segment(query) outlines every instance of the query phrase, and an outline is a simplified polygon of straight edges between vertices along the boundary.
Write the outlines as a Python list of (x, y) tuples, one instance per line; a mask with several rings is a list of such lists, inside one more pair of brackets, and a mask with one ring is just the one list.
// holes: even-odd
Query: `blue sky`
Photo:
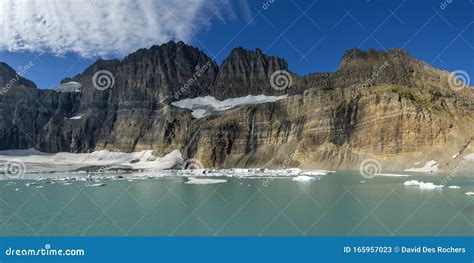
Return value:
[[(393, 48), (403, 48), (416, 57), (442, 69), (450, 71), (465, 70), (474, 80), (474, 0), (442, 0), (395, 1), (387, 0), (286, 1), (280, 0), (246, 1), (198, 1), (182, 6), (163, 0), (156, 7), (152, 4), (142, 5), (145, 1), (135, 0), (139, 5), (109, 7), (109, 3), (92, 5), (86, 0), (71, 8), (71, 12), (87, 12), (92, 23), (81, 31), (81, 25), (85, 23), (78, 18), (56, 26), (53, 21), (63, 21), (60, 15), (42, 7), (30, 10), (16, 6), (18, 12), (26, 12), (22, 21), (27, 21), (34, 11), (42, 12), (31, 22), (44, 24), (45, 28), (10, 22), (6, 32), (6, 40), (0, 40), (0, 61), (6, 62), (15, 69), (32, 61), (34, 65), (25, 75), (42, 88), (55, 87), (63, 77), (71, 77), (81, 72), (99, 57), (120, 58), (129, 51), (173, 40), (182, 40), (201, 49), (219, 63), (226, 58), (232, 49), (239, 46), (249, 49), (261, 48), (266, 54), (279, 56), (287, 60), (291, 71), (301, 75), (316, 72), (328, 72), (337, 70), (340, 59), (345, 50), (354, 48), (383, 50)], [(118, 20), (121, 12), (132, 12), (131, 19)], [(13, 4), (12, 0), (5, 0), (4, 5)], [(147, 19), (143, 24), (139, 21), (142, 17)], [(97, 12), (102, 19), (93, 17)], [(55, 20), (49, 19), (49, 15), (54, 16)], [(134, 25), (141, 25), (139, 31)], [(133, 8), (137, 8), (135, 17)]]

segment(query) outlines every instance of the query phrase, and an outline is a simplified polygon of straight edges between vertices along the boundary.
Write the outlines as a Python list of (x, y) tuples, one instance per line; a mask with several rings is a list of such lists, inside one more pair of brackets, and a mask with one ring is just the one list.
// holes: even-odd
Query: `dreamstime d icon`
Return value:
[(381, 166), (379, 162), (377, 160), (369, 158), (370, 159), (366, 159), (360, 164), (359, 169), (360, 174), (365, 178), (369, 178), (367, 179), (373, 178), (379, 174), (380, 174), (381, 170)]
[(5, 163), (4, 162), (3, 171), (6, 176), (6, 177), (14, 179), (22, 178), (25, 173), (26, 169), (25, 165), (22, 161), (16, 160), (12, 160), (14, 161), (9, 161)]
[(102, 70), (95, 72), (92, 79), (93, 85), (97, 90), (105, 90), (114, 86), (115, 82), (114, 76), (113, 75), (110, 71), (106, 70)]
[(292, 85), (293, 80), (290, 73), (288, 71), (284, 70), (278, 70), (274, 72), (273, 72), (271, 76), (270, 77), (270, 84), (273, 89), (278, 90), (284, 90), (291, 87)]
[(455, 71), (450, 73), (448, 79), (448, 84), (450, 88), (456, 91), (458, 91), (464, 89), (464, 88), (469, 86), (470, 82), (470, 78), (467, 72), (466, 72), (462, 70), (457, 70)]

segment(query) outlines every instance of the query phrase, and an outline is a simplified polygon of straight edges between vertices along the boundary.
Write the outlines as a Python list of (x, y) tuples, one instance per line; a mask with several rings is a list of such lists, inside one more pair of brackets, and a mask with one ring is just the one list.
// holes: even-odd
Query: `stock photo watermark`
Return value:
[(372, 179), (380, 174), (382, 169), (381, 166), (380, 162), (377, 160), (372, 158), (368, 158), (368, 159), (363, 160), (359, 166), (359, 172), (361, 176), (368, 179)]
[(35, 256), (85, 256), (85, 249), (53, 249), (50, 244), (45, 244), (45, 246), (41, 248), (33, 248), (21, 249), (9, 247), (9, 248), (5, 250), (4, 254), (7, 256), (16, 256), (20, 257), (24, 256), (28, 257)]
[(291, 75), (288, 71), (284, 70), (278, 70), (274, 72), (273, 72), (270, 77), (270, 84), (273, 89), (280, 91), (287, 89), (291, 87), (293, 83), (293, 79)]
[(102, 91), (114, 87), (115, 83), (115, 79), (113, 75), (110, 71), (106, 70), (100, 70), (96, 72), (95, 73), (92, 78), (92, 82), (95, 89)]
[(470, 83), (470, 77), (468, 73), (466, 71), (462, 70), (457, 70), (455, 71), (450, 73), (448, 77), (448, 84), (451, 89), (455, 91), (459, 91), (464, 89), (465, 88), (469, 87)]
[(22, 66), (18, 66), (15, 77), (8, 81), (6, 85), (0, 89), (0, 95), (6, 94), (5, 93), (9, 90), (17, 85), (20, 78), (24, 77), (27, 72), (34, 66), (34, 63), (31, 61), (29, 61), (26, 65)]
[(374, 69), (374, 70), (371, 75), (371, 77), (366, 80), (362, 85), (358, 86), (355, 92), (356, 93), (351, 94), (354, 99), (362, 92), (362, 90), (373, 85), (376, 78), (380, 76), (386, 69), (386, 68), (390, 66), (390, 65), (386, 60), (383, 64)]
[(173, 94), (174, 98), (177, 99), (189, 91), (190, 88), (212, 65), (210, 61), (206, 61), (208, 62), (202, 66), (198, 65), (195, 67), (195, 71), (192, 77)]
[(26, 172), (26, 167), (24, 163), (22, 161), (18, 160), (13, 160), (11, 161), (5, 162), (3, 165), (3, 172), (6, 177), (12, 179), (18, 179), (23, 178)]

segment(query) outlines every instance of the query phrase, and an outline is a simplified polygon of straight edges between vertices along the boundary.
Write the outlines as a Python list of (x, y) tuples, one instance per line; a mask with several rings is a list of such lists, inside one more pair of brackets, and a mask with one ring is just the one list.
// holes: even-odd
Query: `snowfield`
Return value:
[(254, 168), (208, 169), (207, 168), (186, 170), (181, 168), (185, 162), (179, 150), (175, 150), (161, 157), (154, 156), (152, 150), (128, 153), (104, 150), (87, 153), (69, 153), (65, 152), (55, 153), (46, 153), (31, 149), (25, 150), (12, 150), (0, 151), (0, 179), (9, 179), (2, 175), (7, 163), (21, 163), (24, 168), (24, 178), (35, 179), (72, 177), (80, 180), (87, 176), (112, 178), (118, 176), (134, 178), (151, 178), (169, 176), (178, 176), (190, 178), (189, 184), (203, 184), (214, 183), (210, 181), (195, 181), (191, 178), (200, 177), (271, 178), (286, 178), (301, 177), (296, 180), (303, 180), (307, 177), (315, 179), (335, 172), (326, 170), (303, 170), (298, 168), (280, 169)]
[(0, 151), (0, 163), (11, 162), (23, 162), (26, 166), (27, 173), (42, 172), (48, 172), (73, 170), (81, 168), (99, 166), (107, 168), (113, 168), (118, 167), (134, 169), (155, 169), (159, 170), (171, 168), (178, 163), (182, 163), (183, 159), (180, 152), (177, 149), (162, 157), (155, 157), (152, 150), (148, 150), (137, 152), (128, 153), (118, 152), (113, 152), (106, 150), (97, 151), (90, 153), (70, 153), (66, 152), (54, 153), (46, 153), (38, 151), (34, 149), (26, 150), (12, 150)]
[(403, 171), (410, 172), (419, 172), (423, 173), (436, 172), (440, 172), (439, 165), (436, 161), (432, 160), (428, 162), (422, 167), (420, 168), (414, 168), (406, 169)]
[(253, 95), (249, 95), (244, 97), (232, 98), (220, 101), (211, 96), (200, 97), (189, 99), (185, 99), (171, 103), (171, 105), (184, 109), (188, 109), (192, 111), (192, 116), (197, 119), (212, 115), (213, 114), (224, 112), (238, 107), (246, 105), (259, 104), (277, 101), (288, 97), (288, 95), (279, 96)]
[(81, 84), (77, 82), (72, 81), (70, 82), (64, 83), (60, 85), (54, 89), (57, 92), (65, 93), (76, 92), (81, 92), (81, 88), (82, 86)]

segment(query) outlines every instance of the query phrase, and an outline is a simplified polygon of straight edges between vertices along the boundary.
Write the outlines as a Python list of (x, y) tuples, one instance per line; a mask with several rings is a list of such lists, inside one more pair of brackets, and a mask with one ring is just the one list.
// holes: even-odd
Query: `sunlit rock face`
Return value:
[[(90, 152), (103, 149), (126, 152), (152, 150), (158, 157), (177, 149), (186, 158), (197, 158), (207, 167), (297, 167), (340, 169), (357, 169), (361, 161), (369, 157), (379, 160), (386, 171), (413, 167), (413, 163), (437, 160), (441, 169), (448, 170), (456, 166), (464, 155), (474, 151), (469, 139), (474, 136), (474, 101), (471, 87), (454, 91), (448, 83), (449, 73), (438, 70), (412, 57), (404, 50), (394, 49), (386, 52), (350, 50), (344, 54), (337, 72), (299, 76), (288, 71), (287, 61), (266, 55), (259, 50), (251, 51), (235, 48), (220, 67), (200, 50), (180, 42), (170, 43), (136, 51), (121, 60), (98, 60), (81, 74), (61, 81), (62, 91), (37, 89), (33, 82), (20, 77), (16, 84), (0, 95), (0, 149), (21, 149), (32, 148), (47, 152)], [(244, 104), (208, 114), (193, 116), (191, 110), (176, 106), (176, 102), (191, 98), (211, 96), (213, 101), (245, 97), (249, 95), (286, 96), (273, 102)], [(15, 71), (3, 62), (0, 68), (0, 89), (16, 76)], [(96, 73), (100, 71), (108, 71), (112, 77), (109, 87), (96, 87)], [(275, 86), (273, 75), (277, 70), (286, 72), (287, 87)], [(79, 88), (78, 92), (64, 92), (65, 89)], [(209, 105), (202, 105), (203, 112), (209, 112)]]

